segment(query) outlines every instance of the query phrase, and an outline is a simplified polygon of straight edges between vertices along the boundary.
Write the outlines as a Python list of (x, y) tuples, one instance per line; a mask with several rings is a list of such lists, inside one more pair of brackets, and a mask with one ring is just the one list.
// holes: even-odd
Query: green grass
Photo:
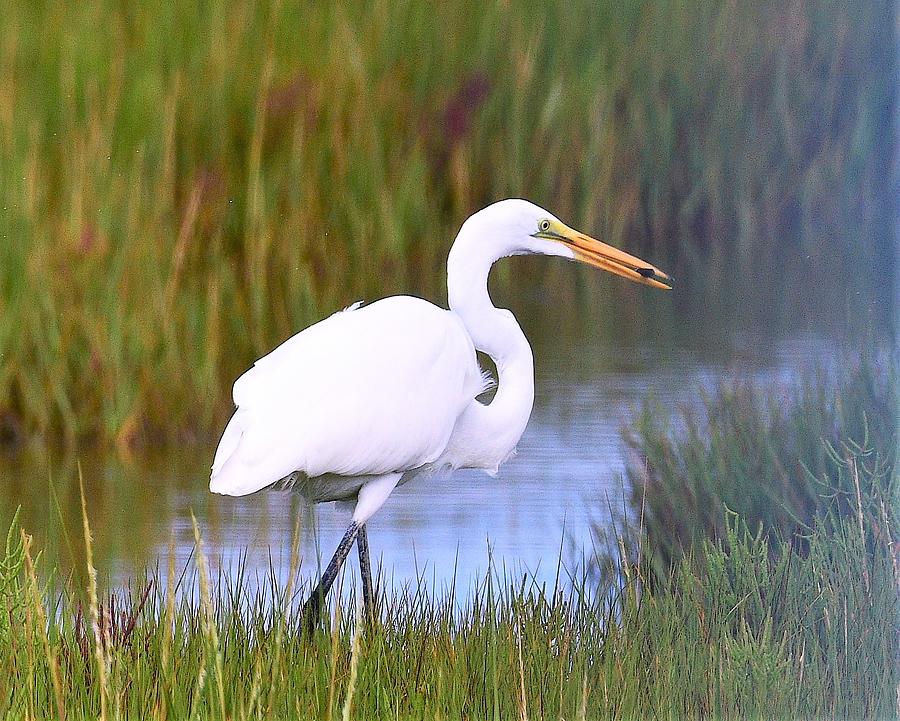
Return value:
[[(457, 0), (434, 7), (413, 2), (344, 3), (152, 2), (134, 5), (94, 0), (78, 3), (7, 3), (0, 19), (0, 436), (10, 441), (30, 437), (131, 446), (202, 437), (220, 427), (230, 407), (226, 387), (254, 358), (311, 321), (360, 298), (405, 291), (441, 299), (446, 251), (463, 217), (490, 200), (527, 195), (583, 229), (646, 256), (675, 274), (682, 299), (705, 298), (708, 288), (727, 288), (726, 297), (763, 286), (795, 308), (797, 275), (814, 277), (803, 294), (811, 308), (836, 299), (837, 315), (891, 318), (890, 302), (878, 304), (870, 287), (890, 288), (894, 270), (891, 242), (896, 195), (890, 122), (896, 109), (894, 8), (888, 1), (847, 5), (826, 0), (779, 3), (659, 2), (479, 3)], [(619, 285), (586, 286), (550, 265), (529, 277), (558, 305), (619, 300), (634, 305), (639, 296)], [(511, 270), (499, 271), (499, 286), (515, 286)]]
[[(750, 534), (733, 518), (722, 544), (703, 543), (675, 569), (669, 581), (651, 591), (633, 577), (620, 588), (551, 591), (491, 576), (464, 598), (450, 592), (430, 597), (421, 588), (382, 600), (383, 620), (365, 629), (345, 605), (330, 625), (306, 637), (294, 606), (258, 600), (222, 576), (209, 591), (178, 596), (157, 579), (139, 613), (141, 588), (98, 604), (99, 636), (91, 631), (89, 603), (36, 593), (26, 575), (27, 606), (15, 610), (20, 620), (1, 639), (0, 711), (8, 715), (47, 719), (63, 707), (69, 717), (96, 716), (104, 705), (108, 717), (175, 718), (333, 718), (341, 714), (351, 695), (351, 718), (559, 718), (627, 718), (703, 716), (721, 718), (886, 718), (896, 712), (897, 654), (894, 640), (899, 575), (889, 548), (898, 527), (884, 495), (897, 489), (877, 487), (854, 519), (825, 519), (811, 531), (805, 553), (784, 545), (773, 558), (766, 540)], [(41, 612), (49, 604), (50, 626)], [(289, 588), (274, 594), (291, 597)]]
[[(664, 574), (653, 574), (652, 561), (661, 542), (658, 522), (637, 545), (621, 544), (623, 554), (612, 559), (622, 574), (597, 583), (582, 575), (551, 589), (492, 571), (472, 589), (414, 587), (380, 596), (378, 619), (368, 627), (356, 616), (352, 591), (313, 635), (304, 634), (298, 602), (309, 589), (298, 582), (295, 544), (286, 587), (274, 573), (256, 585), (239, 570), (210, 577), (200, 538), (191, 567), (152, 573), (127, 588), (104, 593), (91, 573), (91, 542), (85, 519), (87, 589), (49, 576), (30, 539), (13, 522), (0, 570), (0, 714), (12, 717), (125, 718), (589, 718), (895, 718), (900, 674), (895, 624), (900, 610), (896, 444), (894, 438), (871, 432), (865, 446), (843, 437), (840, 454), (826, 452), (817, 486), (822, 505), (797, 534), (782, 540), (730, 512), (723, 512), (716, 538), (697, 536)], [(857, 387), (843, 389), (842, 401), (871, 402)], [(783, 432), (803, 437), (806, 429), (786, 425)]]
[[(880, 362), (844, 360), (830, 377), (805, 378), (796, 388), (756, 387), (746, 382), (721, 387), (702, 396), (701, 408), (683, 408), (669, 415), (651, 400), (627, 432), (628, 443), (641, 461), (630, 465), (628, 476), (633, 516), (641, 518), (653, 551), (649, 558), (654, 574), (665, 575), (673, 563), (702, 538), (723, 538), (729, 513), (737, 513), (750, 528), (763, 534), (774, 546), (785, 541), (805, 548), (810, 528), (829, 514), (852, 516), (860, 498), (869, 496), (866, 484), (882, 473), (896, 473), (898, 388), (894, 357), (881, 353)], [(870, 468), (867, 474), (859, 473), (859, 463)]]

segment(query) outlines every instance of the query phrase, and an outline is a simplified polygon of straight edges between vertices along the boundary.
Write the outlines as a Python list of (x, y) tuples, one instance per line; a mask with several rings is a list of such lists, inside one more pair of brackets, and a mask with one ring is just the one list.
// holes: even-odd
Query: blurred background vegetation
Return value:
[[(687, 316), (714, 307), (717, 318), (754, 315), (789, 326), (804, 306), (864, 329), (890, 324), (895, 266), (893, 232), (898, 187), (893, 119), (896, 113), (896, 13), (892, 2), (844, 3), (827, 0), (746, 3), (646, 1), (445, 3), (149, 2), (138, 4), (98, 0), (80, 3), (4, 3), (0, 24), (0, 433), (7, 444), (31, 437), (132, 445), (207, 437), (230, 412), (229, 383), (256, 357), (301, 327), (355, 300), (406, 291), (442, 301), (446, 252), (463, 217), (496, 198), (526, 196), (578, 227), (649, 259), (675, 274), (674, 312)], [(640, 318), (642, 295), (586, 275), (562, 284), (558, 264), (526, 266), (536, 286), (528, 295), (537, 305), (628, 302)], [(494, 278), (498, 293), (513, 285), (509, 269)], [(770, 308), (789, 308), (787, 317), (771, 318)]]

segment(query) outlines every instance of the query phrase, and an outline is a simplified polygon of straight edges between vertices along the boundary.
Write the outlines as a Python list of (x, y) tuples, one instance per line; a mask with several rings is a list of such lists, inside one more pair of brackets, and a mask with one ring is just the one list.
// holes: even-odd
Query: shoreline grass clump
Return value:
[(18, 622), (0, 627), (0, 714), (8, 717), (266, 719), (273, 718), (589, 718), (708, 717), (728, 719), (885, 718), (896, 716), (900, 666), (896, 638), (900, 585), (896, 465), (876, 461), (872, 451), (846, 441), (846, 455), (831, 457), (821, 488), (842, 494), (843, 473), (856, 480), (845, 510), (832, 505), (805, 526), (802, 549), (794, 538), (774, 542), (734, 513), (725, 513), (720, 538), (699, 540), (660, 577), (649, 583), (641, 557), (621, 578), (594, 585), (579, 577), (553, 589), (490, 572), (468, 592), (420, 587), (380, 596), (378, 618), (365, 625), (352, 590), (313, 634), (305, 633), (300, 601), (309, 588), (263, 578), (264, 592), (244, 587), (241, 573), (209, 575), (199, 539), (192, 569), (178, 569), (170, 556), (168, 573), (136, 580), (132, 589), (106, 591), (86, 612), (85, 592), (68, 581), (61, 594), (39, 584), (27, 537), (8, 546), (2, 569), (15, 569), (0, 589), (0, 609), (24, 600)]
[(880, 360), (841, 363), (831, 377), (805, 378), (795, 387), (755, 386), (747, 381), (718, 387), (715, 391), (702, 393), (699, 407), (686, 406), (674, 414), (663, 413), (656, 403), (649, 401), (625, 436), (636, 457), (627, 470), (632, 513), (640, 517), (650, 550), (646, 559), (654, 575), (665, 576), (674, 563), (700, 541), (725, 537), (729, 513), (737, 514), (751, 530), (762, 533), (775, 547), (784, 541), (806, 549), (810, 529), (822, 518), (834, 514), (851, 517), (869, 490), (866, 486), (883, 471), (889, 476), (896, 473), (898, 430), (897, 422), (898, 392), (896, 365), (891, 354), (884, 354)]
[[(896, 23), (891, 2), (843, 4), (827, 0), (738, 4), (708, 0), (656, 2), (478, 3), (462, 0), (432, 6), (404, 3), (205, 2), (144, 3), (137, 7), (93, 0), (72, 4), (12, 2), (0, 17), (0, 440), (12, 444), (33, 437), (124, 447), (205, 438), (231, 411), (227, 387), (253, 360), (298, 329), (357, 300), (405, 291), (442, 301), (446, 254), (454, 232), (471, 211), (501, 197), (526, 196), (613, 244), (625, 246), (685, 279), (674, 292), (683, 302), (719, 287), (718, 309), (760, 287), (793, 311), (800, 302), (863, 322), (891, 322), (895, 210)], [(559, 266), (547, 265), (528, 276), (559, 307), (635, 294), (594, 280), (560, 282)], [(499, 269), (496, 284), (515, 289), (515, 271)]]

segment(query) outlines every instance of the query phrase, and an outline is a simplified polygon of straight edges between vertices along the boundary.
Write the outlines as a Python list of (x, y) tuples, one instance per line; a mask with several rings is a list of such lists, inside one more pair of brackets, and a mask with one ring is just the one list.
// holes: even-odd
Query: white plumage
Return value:
[[(472, 467), (494, 473), (514, 450), (530, 416), (534, 395), (532, 350), (511, 312), (493, 307), (487, 292), (487, 278), (493, 262), (505, 256), (529, 253), (559, 256), (583, 262), (648, 285), (666, 289), (668, 277), (656, 267), (569, 228), (546, 211), (524, 200), (505, 200), (487, 207), (464, 222), (448, 258), (449, 311), (417, 298), (399, 296), (340, 312), (302, 331), (259, 360), (234, 383), (233, 396), (237, 408), (222, 437), (212, 467), (210, 490), (227, 495), (246, 495), (289, 477), (314, 501), (359, 497), (353, 521), (361, 528), (400, 481), (432, 467)], [(489, 405), (475, 399), (485, 387), (474, 349), (488, 353), (498, 366), (498, 391)]]
[[(312, 479), (325, 474), (348, 476), (373, 476), (415, 469), (436, 461), (445, 450), (456, 421), (468, 403), (485, 388), (472, 342), (457, 316), (421, 299), (397, 295), (357, 309), (341, 311), (293, 336), (260, 360), (234, 384), (233, 396), (237, 410), (227, 426), (213, 464), (211, 490), (233, 496), (255, 492), (297, 471)], [(336, 487), (337, 498), (342, 496), (344, 489)]]

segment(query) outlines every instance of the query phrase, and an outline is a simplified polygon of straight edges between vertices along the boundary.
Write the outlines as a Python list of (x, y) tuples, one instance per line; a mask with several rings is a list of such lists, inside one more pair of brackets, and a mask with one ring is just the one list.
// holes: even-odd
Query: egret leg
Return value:
[(304, 620), (304, 626), (310, 632), (314, 629), (320, 616), (325, 597), (333, 584), (356, 538), (362, 527), (353, 520), (348, 528), (338, 546), (330, 562), (324, 571), (318, 584), (304, 605), (302, 612)]
[(359, 529), (356, 541), (358, 549), (364, 608), (367, 618), (371, 619), (374, 614), (374, 602), (371, 569), (366, 525), (362, 525)]

